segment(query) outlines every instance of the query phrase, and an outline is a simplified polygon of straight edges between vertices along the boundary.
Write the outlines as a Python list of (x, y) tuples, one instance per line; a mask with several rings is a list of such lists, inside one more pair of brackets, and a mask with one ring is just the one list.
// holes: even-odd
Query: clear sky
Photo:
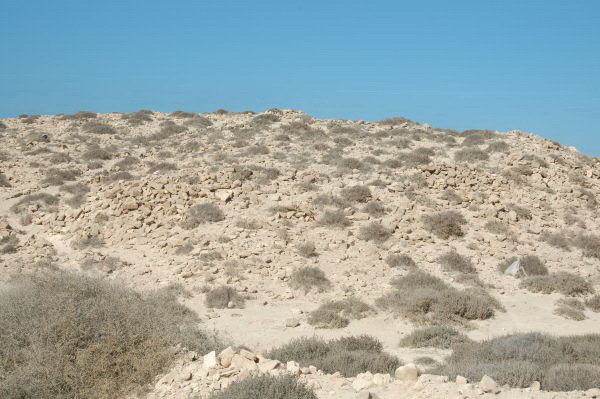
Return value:
[(1, 0), (0, 5), (0, 118), (25, 114), (69, 113), (85, 109), (99, 112), (132, 111), (142, 108), (165, 111), (262, 110), (273, 107), (301, 109), (316, 117), (376, 120), (396, 115), (437, 126), (461, 130), (469, 128), (522, 129), (578, 147), (584, 153), (600, 156), (600, 0), (429, 0), (411, 1), (323, 0), (319, 1), (141, 0)]

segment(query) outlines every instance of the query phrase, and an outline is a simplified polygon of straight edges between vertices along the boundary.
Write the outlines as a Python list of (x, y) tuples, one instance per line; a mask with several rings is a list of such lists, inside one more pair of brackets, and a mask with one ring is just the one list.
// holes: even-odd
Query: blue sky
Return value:
[(193, 1), (115, 0), (91, 1), (5, 0), (0, 3), (0, 117), (28, 114), (68, 113), (84, 109), (102, 112), (131, 111), (143, 108), (165, 111), (182, 110), (202, 112), (221, 108), (240, 111), (250, 109), (258, 111), (273, 107), (301, 109), (316, 117), (376, 120), (397, 115), (438, 126), (461, 130), (469, 128), (521, 129), (563, 142), (591, 155), (600, 155), (600, 0), (515, 0), (327, 1)]

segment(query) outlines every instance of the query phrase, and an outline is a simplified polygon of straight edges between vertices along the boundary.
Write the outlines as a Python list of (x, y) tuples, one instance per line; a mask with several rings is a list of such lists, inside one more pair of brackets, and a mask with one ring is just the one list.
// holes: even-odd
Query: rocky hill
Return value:
[[(573, 149), (520, 131), (469, 130), (461, 133), (397, 118), (377, 122), (315, 119), (299, 111), (273, 109), (265, 112), (163, 113), (148, 111), (102, 114), (89, 112), (52, 116), (24, 116), (0, 121), (0, 286), (8, 286), (12, 276), (65, 270), (112, 281), (141, 293), (165, 287), (177, 290), (179, 301), (199, 315), (204, 327), (214, 331), (232, 346), (209, 354), (181, 350), (175, 363), (154, 381), (155, 387), (144, 394), (151, 398), (205, 397), (253, 374), (297, 374), (321, 398), (479, 397), (483, 393), (505, 397), (559, 397), (600, 395), (600, 361), (545, 363), (527, 378), (517, 370), (529, 358), (480, 359), (477, 367), (467, 367), (455, 345), (474, 346), (508, 334), (541, 333), (557, 337), (599, 332), (600, 298), (594, 294), (600, 285), (600, 244), (597, 197), (600, 191), (600, 162)], [(347, 373), (284, 357), (278, 349), (294, 339), (316, 336), (326, 339), (364, 335), (376, 338), (384, 352), (394, 357), (393, 369)], [(573, 391), (560, 394), (544, 391)], [(555, 368), (570, 363), (566, 370)]]

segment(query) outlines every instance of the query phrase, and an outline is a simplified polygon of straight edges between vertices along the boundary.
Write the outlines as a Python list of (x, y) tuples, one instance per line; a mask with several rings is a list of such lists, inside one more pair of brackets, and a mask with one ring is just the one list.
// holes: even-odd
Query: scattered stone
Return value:
[(395, 379), (403, 381), (416, 381), (419, 376), (419, 369), (413, 364), (406, 364), (408, 365), (398, 367), (395, 372)]
[(481, 390), (485, 393), (493, 393), (495, 394), (500, 392), (500, 390), (496, 382), (490, 377), (486, 375), (484, 375), (478, 385)]

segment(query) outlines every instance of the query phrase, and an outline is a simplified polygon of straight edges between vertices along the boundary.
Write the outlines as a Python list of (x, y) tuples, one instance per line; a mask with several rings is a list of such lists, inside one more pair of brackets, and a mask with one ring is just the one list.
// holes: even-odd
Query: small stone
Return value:
[(379, 399), (379, 396), (369, 391), (362, 391), (354, 398), (357, 399)]
[(259, 367), (258, 366), (253, 360), (249, 360), (249, 359), (243, 356), (237, 354), (232, 357), (231, 363), (231, 367), (234, 367), (241, 370), (246, 370), (251, 371), (255, 370)]
[(233, 198), (233, 191), (229, 190), (217, 190), (215, 193), (215, 198), (223, 202), (227, 202)]
[(189, 371), (183, 371), (179, 376), (180, 381), (190, 381), (192, 378), (192, 373)]
[(219, 357), (220, 365), (225, 368), (226, 368), (230, 367), (232, 358), (235, 354), (235, 350), (231, 347), (227, 347), (227, 348), (220, 352)]
[(129, 211), (138, 209), (138, 203), (133, 198), (129, 198), (124, 201), (122, 206), (124, 210), (125, 210)]
[(533, 391), (540, 391), (541, 389), (541, 385), (539, 381), (533, 381), (530, 385), (530, 389)]
[(356, 391), (360, 391), (371, 388), (375, 387), (376, 385), (373, 381), (369, 381), (361, 378), (357, 378), (352, 384), (352, 386)]
[(280, 365), (281, 363), (277, 360), (264, 359), (266, 360), (259, 362), (258, 366), (260, 372), (265, 373), (271, 372), (273, 370), (277, 369)]
[(285, 326), (288, 327), (293, 328), (297, 327), (301, 324), (299, 320), (294, 318), (289, 318), (291, 319), (287, 319), (286, 322)]
[(203, 356), (203, 367), (206, 368), (213, 368), (217, 366), (217, 360), (215, 351), (213, 351)]
[(395, 379), (403, 381), (417, 381), (419, 374), (419, 369), (413, 364), (409, 364), (404, 366), (398, 367), (395, 372)]
[(486, 375), (484, 375), (479, 384), (479, 388), (485, 393), (492, 393), (496, 394), (497, 393), (501, 391), (498, 387), (496, 382), (490, 377)]
[(467, 379), (465, 377), (458, 375), (457, 374), (455, 382), (458, 384), (459, 384), (463, 385), (468, 383)]
[(294, 361), (288, 361), (286, 364), (286, 369), (288, 372), (289, 373), (295, 375), (299, 375), (300, 373), (300, 367), (298, 363)]

